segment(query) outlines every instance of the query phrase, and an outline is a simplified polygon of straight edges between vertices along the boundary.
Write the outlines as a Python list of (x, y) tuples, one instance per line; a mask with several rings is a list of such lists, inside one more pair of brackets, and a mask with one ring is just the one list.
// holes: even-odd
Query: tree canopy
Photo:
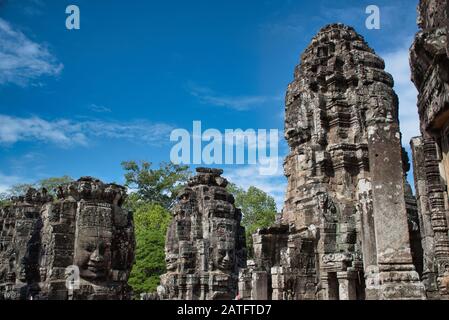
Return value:
[(260, 228), (270, 227), (275, 221), (277, 210), (274, 198), (269, 195), (265, 192), (253, 186), (249, 187), (247, 191), (231, 183), (228, 186), (228, 191), (234, 195), (235, 199), (235, 205), (242, 210), (242, 225), (245, 227), (247, 248), (249, 257), (253, 257), (253, 250), (252, 235)]
[[(132, 286), (136, 298), (142, 293), (154, 292), (159, 284), (160, 275), (166, 272), (165, 261), (165, 236), (172, 217), (169, 210), (176, 200), (177, 192), (184, 186), (191, 174), (188, 167), (171, 164), (163, 163), (156, 169), (152, 169), (152, 164), (148, 162), (140, 162), (130, 161), (122, 163), (125, 174), (126, 186), (132, 189), (126, 204), (134, 213), (134, 219), (137, 245), (135, 262), (128, 283)], [(257, 229), (270, 226), (275, 221), (276, 209), (275, 200), (265, 192), (255, 187), (245, 190), (231, 183), (227, 189), (236, 197), (236, 206), (242, 209), (243, 216), (242, 223), (246, 229), (246, 236), (249, 253), (252, 256), (252, 235)]]
[(146, 202), (158, 203), (165, 208), (170, 208), (176, 199), (177, 192), (187, 181), (191, 175), (188, 166), (182, 166), (170, 163), (161, 163), (158, 169), (152, 169), (152, 163), (143, 161), (139, 164), (134, 161), (122, 162), (122, 166), (125, 171), (125, 185), (133, 191), (135, 191), (135, 197)]
[(29, 188), (40, 189), (45, 188), (50, 194), (54, 194), (54, 190), (57, 186), (73, 181), (72, 177), (66, 176), (60, 177), (52, 177), (40, 180), (34, 183), (17, 184), (10, 187), (4, 195), (4, 197), (21, 196), (25, 194)]
[(132, 190), (125, 205), (134, 212), (134, 219), (136, 239), (136, 249), (135, 262), (128, 283), (133, 288), (136, 298), (139, 294), (153, 292), (157, 289), (160, 275), (166, 272), (165, 265), (165, 238), (168, 226), (171, 221), (171, 216), (169, 209), (174, 203), (178, 192), (185, 184), (191, 175), (188, 166), (181, 166), (168, 163), (161, 163), (157, 169), (152, 169), (152, 164), (148, 162), (141, 162), (130, 161), (121, 163), (125, 173), (125, 185)]
[(9, 203), (8, 199), (8, 195), (5, 193), (0, 193), (0, 208), (5, 206)]
[(151, 203), (144, 203), (140, 202), (134, 206), (134, 216), (136, 240), (136, 246), (135, 263), (131, 272), (128, 283), (133, 288), (135, 297), (142, 293), (154, 292), (159, 284), (159, 278), (165, 271), (165, 237), (168, 226), (171, 220), (171, 216), (170, 212), (159, 204)]

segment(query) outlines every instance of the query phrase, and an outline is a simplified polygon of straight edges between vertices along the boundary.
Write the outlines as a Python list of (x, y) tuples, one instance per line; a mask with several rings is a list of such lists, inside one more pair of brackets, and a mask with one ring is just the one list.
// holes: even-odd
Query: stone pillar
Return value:
[(357, 278), (357, 273), (349, 271), (345, 272), (339, 272), (338, 271), (337, 276), (339, 287), (339, 299), (342, 300), (357, 300), (356, 284)]
[(321, 291), (319, 296), (320, 300), (339, 300), (339, 294), (338, 281), (335, 273), (323, 273), (320, 279), (321, 285)]
[(205, 275), (201, 276), (200, 277), (200, 293), (199, 300), (206, 300), (206, 298), (208, 290), (208, 276), (203, 276)]
[(268, 286), (267, 288), (268, 277), (267, 272), (263, 271), (255, 271), (252, 275), (252, 290), (251, 299), (254, 300), (267, 300), (268, 294)]
[(413, 158), (414, 180), (415, 185), (421, 236), (421, 240), (423, 251), (423, 275), (422, 280), (428, 295), (432, 296), (438, 291), (437, 280), (437, 275), (434, 262), (435, 257), (434, 252), (434, 232), (432, 226), (432, 218), (429, 206), (429, 194), (427, 190), (426, 169), (426, 164), (424, 152), (424, 143), (422, 137), (416, 137), (411, 140), (411, 147)]
[(186, 283), (186, 277), (187, 276), (183, 275), (178, 278), (178, 289), (179, 287), (178, 296), (178, 300), (186, 300), (187, 293), (186, 290), (187, 290)]
[(187, 275), (186, 278), (186, 292), (185, 299), (188, 300), (196, 300), (194, 296), (194, 288), (195, 276), (193, 275)]
[(440, 160), (438, 155), (436, 142), (433, 139), (429, 138), (423, 140), (423, 145), (425, 165), (426, 181), (432, 229), (433, 230), (434, 248), (433, 256), (434, 260), (438, 286), (441, 295), (447, 297), (449, 294), (445, 286), (440, 286), (445, 278), (449, 280), (449, 248), (448, 225), (446, 218), (447, 208), (447, 199), (446, 187), (442, 182), (440, 170)]
[(375, 266), (370, 266), (367, 268), (365, 268), (365, 299), (368, 300), (379, 300), (380, 298), (380, 290), (379, 269), (377, 265)]
[(284, 294), (283, 290), (285, 281), (284, 272), (283, 268), (281, 267), (272, 267), (271, 269), (272, 285), (272, 300), (284, 300)]
[(370, 169), (372, 176), (373, 208), (377, 250), (377, 258), (380, 274), (380, 299), (425, 299), (424, 288), (420, 282), (418, 274), (413, 266), (410, 245), (410, 241), (404, 195), (402, 160), (399, 127), (397, 122), (389, 122), (388, 115), (385, 119), (372, 123), (368, 126), (368, 138)]
[(365, 298), (368, 300), (377, 300), (378, 298), (379, 282), (378, 284), (379, 273), (378, 275), (379, 270), (377, 264), (377, 253), (376, 242), (375, 227), (373, 211), (372, 186), (371, 182), (367, 179), (360, 179), (357, 188), (357, 201), (358, 199), (357, 207), (360, 217), (361, 242), (363, 255), (363, 260), (365, 279)]
[(238, 294), (241, 300), (249, 300), (251, 299), (251, 295), (252, 287), (251, 289), (252, 279), (252, 275), (251, 271), (247, 269), (244, 269), (240, 271), (239, 275), (238, 290)]

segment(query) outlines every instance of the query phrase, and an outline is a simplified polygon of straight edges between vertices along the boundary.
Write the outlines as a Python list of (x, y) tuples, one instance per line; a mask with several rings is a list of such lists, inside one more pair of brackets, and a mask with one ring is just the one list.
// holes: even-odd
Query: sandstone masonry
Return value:
[(384, 62), (352, 28), (339, 24), (325, 26), (314, 38), (301, 57), (301, 64), (295, 69), (295, 79), (288, 87), (286, 98), (285, 136), (290, 146), (290, 153), (284, 163), (288, 186), (282, 218), (279, 224), (265, 230), (260, 230), (254, 237), (255, 265), (252, 269), (243, 270), (239, 276), (243, 299), (253, 298), (255, 291), (270, 299), (319, 299), (323, 300), (382, 299), (425, 299), (424, 288), (413, 263), (410, 238), (414, 226), (410, 217), (416, 216), (416, 202), (410, 192), (406, 193), (410, 189), (406, 182), (398, 119), (398, 99), (393, 90), (393, 79), (384, 69)]
[(449, 239), (448, 235), (449, 215), (448, 195), (449, 161), (449, 46), (448, 38), (449, 34), (449, 0), (421, 0), (418, 9), (418, 25), (420, 29), (416, 36), (410, 53), (411, 57), (412, 80), (419, 92), (418, 103), (418, 109), (422, 136), (412, 139), (411, 144), (413, 155), (415, 182), (419, 212), (419, 219), (424, 253), (423, 264), (423, 281), (429, 299), (449, 299)]
[[(25, 196), (12, 199), (14, 203), (0, 210), (0, 299), (49, 299), (53, 300), (124, 299), (130, 298), (130, 289), (127, 282), (134, 259), (134, 231), (132, 215), (121, 207), (127, 193), (123, 187), (113, 184), (105, 184), (98, 180), (90, 177), (84, 177), (77, 181), (58, 187), (56, 200), (50, 197), (45, 189), (40, 191), (30, 189)], [(66, 284), (69, 278), (79, 281), (76, 288)]]
[(222, 170), (215, 169), (197, 168), (197, 175), (190, 180), (187, 187), (183, 189), (178, 197), (178, 201), (173, 211), (173, 220), (167, 233), (166, 246), (167, 273), (161, 277), (160, 298), (165, 299), (210, 300), (227, 300), (234, 299), (237, 295), (238, 274), (240, 269), (246, 266), (246, 253), (244, 228), (240, 226), (241, 211), (234, 206), (234, 197), (226, 190), (227, 180), (221, 177)]

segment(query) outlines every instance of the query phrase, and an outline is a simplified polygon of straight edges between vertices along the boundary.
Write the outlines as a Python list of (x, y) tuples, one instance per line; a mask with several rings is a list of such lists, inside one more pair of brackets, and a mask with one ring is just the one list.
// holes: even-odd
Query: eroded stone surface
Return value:
[(166, 251), (167, 273), (161, 277), (161, 286), (159, 290), (161, 298), (166, 299), (209, 300), (227, 300), (234, 299), (237, 295), (238, 274), (240, 269), (246, 265), (245, 229), (240, 225), (241, 217), (241, 211), (235, 207), (233, 196), (225, 190), (228, 183), (221, 175), (223, 170), (198, 168), (197, 173), (179, 195), (177, 203), (172, 211), (173, 215), (173, 220), (169, 228), (166, 239)]
[[(1, 210), (0, 228), (0, 299), (128, 299), (130, 291), (127, 282), (134, 259), (134, 228), (131, 214), (121, 207), (127, 193), (123, 187), (113, 184), (105, 184), (95, 178), (85, 177), (77, 181), (59, 187), (57, 191), (57, 199), (53, 200), (45, 191), (29, 190), (26, 196), (13, 199), (13, 204)], [(66, 281), (72, 276), (79, 281), (79, 287), (70, 288)]]
[[(398, 99), (393, 90), (393, 79), (384, 69), (384, 62), (352, 28), (339, 24), (325, 26), (316, 36), (301, 57), (301, 64), (295, 69), (295, 79), (288, 87), (286, 98), (285, 136), (291, 149), (284, 165), (288, 186), (283, 214), (280, 223), (254, 235), (255, 271), (267, 273), (268, 298), (275, 299), (424, 299), (423, 287), (412, 262), (409, 229), (413, 230), (408, 221), (405, 192), (405, 176), (398, 120)], [(249, 270), (243, 270), (241, 276), (245, 299), (249, 297), (248, 292), (262, 287), (255, 281), (250, 282)], [(416, 206), (408, 193), (408, 212), (416, 219)]]
[(434, 299), (449, 298), (447, 283), (449, 283), (449, 242), (448, 231), (449, 213), (447, 201), (448, 194), (447, 189), (449, 173), (449, 143), (448, 139), (449, 127), (449, 49), (448, 41), (449, 15), (449, 2), (445, 0), (421, 0), (418, 9), (418, 25), (420, 29), (415, 38), (411, 51), (411, 59), (412, 79), (419, 91), (418, 108), (422, 137), (412, 138), (412, 146), (416, 189), (418, 201), (420, 227), (424, 254), (423, 269), (423, 281), (428, 297)]

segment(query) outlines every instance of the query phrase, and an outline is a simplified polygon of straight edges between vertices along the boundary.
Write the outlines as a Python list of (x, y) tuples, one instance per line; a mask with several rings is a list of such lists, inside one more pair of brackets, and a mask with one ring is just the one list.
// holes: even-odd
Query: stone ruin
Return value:
[(449, 216), (448, 193), (449, 169), (449, 32), (449, 0), (421, 0), (418, 9), (418, 25), (420, 29), (411, 48), (411, 59), (412, 79), (419, 92), (418, 103), (418, 110), (420, 119), (421, 137), (413, 138), (411, 142), (413, 157), (416, 192), (418, 201), (422, 246), (424, 253), (424, 269), (422, 279), (429, 299), (449, 299), (449, 239), (448, 234)]
[(166, 253), (167, 273), (161, 276), (161, 285), (158, 289), (159, 298), (163, 299), (196, 300), (233, 300), (237, 295), (238, 274), (240, 269), (246, 266), (245, 230), (240, 224), (242, 216), (240, 210), (234, 206), (234, 197), (226, 190), (227, 180), (221, 177), (223, 170), (215, 169), (197, 168), (197, 173), (180, 193), (176, 204), (173, 210), (173, 220), (168, 229), (166, 241)]
[(114, 184), (105, 184), (98, 180), (90, 177), (84, 177), (77, 181), (57, 187), (55, 200), (45, 189), (38, 191), (30, 188), (25, 196), (12, 199), (12, 204), (1, 209), (0, 214), (0, 299), (17, 300), (31, 299), (36, 300), (63, 300), (126, 299), (130, 298), (130, 289), (127, 282), (134, 259), (134, 249), (135, 245), (132, 215), (122, 207), (126, 194), (125, 188)]
[[(284, 209), (276, 224), (253, 235), (254, 260), (235, 264), (235, 270), (239, 270), (238, 298), (246, 300), (345, 300), (368, 299), (447, 299), (449, 294), (449, 239), (448, 234), (449, 212), (448, 196), (449, 166), (449, 63), (448, 27), (449, 7), (447, 0), (420, 0), (418, 22), (421, 29), (410, 52), (413, 80), (420, 93), (418, 106), (420, 117), (422, 136), (412, 140), (413, 161), (417, 198), (406, 180), (410, 165), (407, 154), (401, 145), (398, 116), (398, 99), (393, 89), (393, 78), (384, 69), (385, 63), (353, 28), (339, 24), (327, 25), (316, 35), (302, 56), (301, 64), (295, 69), (295, 80), (287, 87), (285, 135), (291, 150), (284, 163), (288, 184)], [(167, 255), (169, 272), (161, 278), (167, 298), (207, 299), (205, 290), (195, 296), (195, 283), (206, 283), (197, 280), (199, 271), (207, 273), (203, 256), (182, 254), (183, 242), (178, 240), (180, 230), (185, 231), (179, 211), (195, 212), (194, 205), (186, 200), (198, 195), (187, 188), (175, 211), (176, 218), (167, 237)], [(200, 176), (210, 171), (201, 168)], [(195, 251), (189, 243), (187, 252)], [(182, 264), (186, 264), (197, 267), (185, 268)], [(186, 294), (179, 293), (181, 286)]]
[(258, 231), (253, 237), (255, 258), (248, 268), (241, 271), (239, 286), (241, 299), (306, 300), (407, 299), (425, 299), (425, 291), (412, 259), (420, 260), (420, 252), (412, 253), (411, 238), (419, 243), (416, 202), (406, 181), (407, 161), (401, 143), (398, 119), (398, 99), (393, 89), (393, 79), (384, 69), (385, 63), (353, 28), (340, 24), (334, 24), (323, 27), (302, 55), (301, 64), (295, 69), (295, 79), (288, 87), (286, 98), (285, 136), (290, 148), (290, 153), (285, 160), (284, 167), (288, 182), (285, 204), (280, 222), (272, 227)]
[[(173, 210), (173, 220), (167, 233), (166, 250), (167, 273), (162, 275), (158, 293), (145, 295), (149, 299), (214, 300), (222, 299), (267, 300), (444, 299), (449, 299), (449, 40), (449, 0), (420, 0), (418, 24), (420, 29), (411, 48), (412, 79), (419, 91), (418, 108), (422, 136), (411, 140), (416, 191), (416, 199), (406, 178), (410, 166), (406, 152), (402, 149), (398, 117), (398, 99), (393, 89), (393, 79), (384, 69), (385, 63), (353, 28), (340, 24), (327, 25), (315, 36), (303, 55), (286, 95), (285, 136), (291, 150), (283, 165), (288, 181), (284, 210), (275, 225), (253, 234), (254, 260), (246, 261), (245, 232), (240, 225), (242, 214), (234, 205), (234, 197), (226, 190), (227, 180), (221, 177), (222, 170), (200, 168), (180, 194)], [(13, 199), (12, 204), (0, 209), (0, 299), (129, 299), (131, 295), (127, 282), (134, 258), (135, 244), (132, 215), (121, 206), (126, 196), (125, 188), (88, 177), (57, 188), (55, 199), (45, 190), (30, 189), (26, 196)]]

